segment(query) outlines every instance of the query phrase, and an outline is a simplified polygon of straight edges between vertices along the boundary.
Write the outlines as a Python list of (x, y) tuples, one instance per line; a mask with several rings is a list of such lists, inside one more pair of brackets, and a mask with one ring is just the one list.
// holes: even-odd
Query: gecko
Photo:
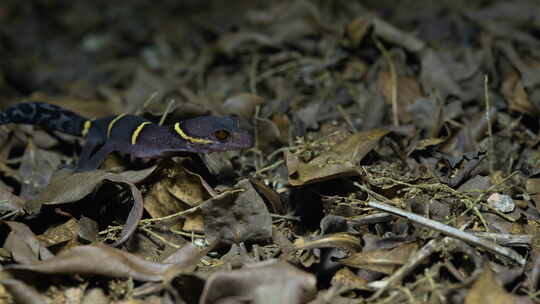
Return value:
[(247, 131), (240, 128), (236, 119), (231, 117), (203, 116), (176, 122), (170, 125), (162, 125), (154, 123), (142, 117), (125, 113), (97, 119), (90, 119), (64, 108), (51, 104), (33, 101), (20, 103), (10, 106), (0, 113), (0, 125), (9, 123), (37, 125), (51, 131), (56, 131), (85, 138), (86, 142), (83, 146), (75, 170), (79, 172), (97, 170), (108, 155), (114, 152), (125, 153), (137, 158), (160, 158), (173, 155), (178, 152), (207, 153), (221, 151), (239, 150), (251, 147), (253, 143), (252, 137)]

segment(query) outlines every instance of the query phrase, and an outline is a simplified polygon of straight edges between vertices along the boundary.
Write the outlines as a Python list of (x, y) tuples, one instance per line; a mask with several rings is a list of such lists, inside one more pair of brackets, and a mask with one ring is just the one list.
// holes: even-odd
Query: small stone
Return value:
[(515, 204), (513, 200), (510, 196), (497, 193), (493, 193), (487, 200), (489, 206), (503, 213), (508, 213), (512, 212), (515, 208)]

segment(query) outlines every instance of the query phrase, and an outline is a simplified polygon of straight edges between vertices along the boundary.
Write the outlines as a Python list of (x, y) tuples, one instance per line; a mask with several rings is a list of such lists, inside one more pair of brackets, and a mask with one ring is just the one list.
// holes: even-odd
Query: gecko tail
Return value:
[(88, 119), (71, 111), (55, 105), (39, 102), (25, 102), (13, 105), (0, 112), (0, 125), (9, 123), (37, 125), (51, 131), (57, 131), (68, 134), (77, 136), (81, 136), (84, 128), (84, 124)]

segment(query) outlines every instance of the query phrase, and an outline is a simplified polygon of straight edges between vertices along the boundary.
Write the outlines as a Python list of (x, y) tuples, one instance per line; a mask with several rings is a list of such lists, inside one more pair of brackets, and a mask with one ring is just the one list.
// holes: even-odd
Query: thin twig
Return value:
[(522, 234), (495, 233), (486, 232), (470, 231), (466, 231), (475, 235), (475, 236), (490, 240), (500, 245), (507, 246), (519, 246), (530, 247), (532, 242), (532, 235)]
[(254, 173), (255, 176), (260, 175), (265, 172), (275, 168), (284, 163), (286, 161), (282, 160), (280, 160), (270, 165), (260, 169)]
[(383, 293), (391, 286), (399, 282), (409, 273), (414, 269), (427, 258), (435, 252), (439, 251), (442, 245), (444, 238), (436, 240), (435, 239), (431, 240), (425, 245), (417, 251), (411, 256), (409, 258), (405, 264), (392, 274), (389, 278), (385, 280), (383, 285), (378, 289), (376, 293), (372, 295), (371, 300), (378, 298)]
[(159, 91), (154, 91), (143, 104), (141, 109), (138, 109), (136, 112), (137, 115), (141, 114), (148, 106), (150, 103), (154, 101), (156, 96), (157, 96), (158, 92)]
[(357, 129), (352, 122), (350, 115), (344, 109), (341, 105), (337, 105), (337, 108), (340, 113), (343, 117), (346, 122), (350, 127), (353, 132), (355, 133), (358, 131)]
[(140, 224), (147, 224), (157, 222), (170, 220), (179, 217), (191, 214), (197, 211), (201, 208), (202, 204), (197, 206), (196, 206), (189, 209), (172, 214), (162, 217), (157, 218), (153, 218), (141, 220)]
[(458, 229), (430, 219), (410, 212), (381, 203), (371, 201), (366, 204), (373, 208), (407, 218), (409, 220), (421, 225), (438, 231), (446, 235), (456, 238), (465, 242), (479, 247), (498, 255), (504, 256), (517, 263), (520, 265), (525, 265), (526, 260), (513, 250), (499, 245), (495, 243), (478, 237), (470, 233), (467, 233)]
[(166, 118), (170, 112), (170, 110), (172, 106), (176, 101), (175, 99), (172, 99), (168, 104), (159, 122), (160, 127), (164, 123)]
[(150, 229), (147, 227), (140, 227), (140, 228), (151, 236), (156, 238), (162, 242), (174, 248), (179, 249), (183, 247), (182, 245), (178, 245), (171, 242), (165, 239), (165, 238), (158, 234), (154, 232)]
[[(200, 209), (201, 205), (199, 205), (189, 209), (159, 218), (153, 218), (141, 220), (138, 225), (138, 226), (142, 226), (144, 224), (149, 224), (155, 222), (171, 220), (172, 219), (196, 212)], [(104, 230), (99, 232), (98, 234), (101, 235), (107, 234), (113, 231), (120, 230), (123, 228), (123, 224), (118, 226), (111, 226)]]
[(272, 218), (283, 219), (295, 221), (299, 221), (301, 220), (300, 217), (296, 216), (287, 215), (283, 215), (271, 213), (270, 214)]
[(198, 238), (205, 238), (205, 234), (197, 234), (193, 231), (189, 232), (177, 229), (171, 228), (170, 229), (170, 230), (172, 233), (188, 237), (190, 237), (193, 243), (193, 239)]
[(249, 68), (249, 79), (250, 89), (251, 93), (256, 95), (257, 93), (257, 71), (260, 59), (261, 58), (257, 55), (259, 54), (254, 54)]

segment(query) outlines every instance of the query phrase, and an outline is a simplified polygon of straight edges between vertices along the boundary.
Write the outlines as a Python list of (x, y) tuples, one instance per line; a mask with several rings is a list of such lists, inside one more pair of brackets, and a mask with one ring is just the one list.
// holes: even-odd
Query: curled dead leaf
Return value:
[(226, 243), (237, 243), (248, 240), (253, 241), (265, 241), (271, 239), (272, 235), (272, 220), (270, 215), (263, 200), (248, 180), (246, 179), (239, 182), (237, 186), (246, 190), (241, 192), (237, 191), (226, 192), (205, 202), (201, 207), (202, 212), (204, 217), (205, 231), (207, 238), (211, 240), (219, 240)]
[[(172, 263), (160, 263), (149, 261), (136, 255), (102, 244), (90, 245), (73, 247), (63, 251), (56, 256), (46, 260), (24, 265), (10, 265), (6, 267), (7, 270), (26, 271), (53, 274), (75, 274), (100, 275), (117, 278), (131, 278), (142, 281), (161, 281), (169, 268), (185, 260), (193, 261), (185, 257), (181, 258), (176, 256), (171, 259)], [(184, 252), (194, 254), (192, 250), (188, 250)]]
[(38, 197), (28, 202), (26, 208), (31, 212), (37, 212), (41, 207), (41, 205), (53, 205), (74, 202), (80, 200), (92, 192), (106, 180), (125, 185), (130, 189), (133, 199), (133, 206), (128, 215), (120, 237), (114, 244), (119, 245), (127, 240), (135, 230), (137, 225), (141, 218), (143, 213), (143, 201), (141, 193), (134, 184), (141, 181), (152, 173), (156, 167), (154, 166), (147, 169), (136, 171), (128, 171), (118, 174), (111, 173), (99, 170), (86, 172), (74, 173), (64, 171), (60, 171), (51, 181), (49, 185), (39, 193)]
[(290, 152), (286, 152), (286, 158), (289, 175), (289, 181), (291, 185), (296, 186), (307, 184), (349, 175), (356, 175), (358, 163), (376, 146), (382, 137), (390, 132), (382, 129), (375, 129), (369, 131), (361, 132), (350, 136), (340, 143), (334, 146), (328, 151), (321, 154), (307, 163), (300, 160), (298, 156)]
[(326, 248), (342, 248), (356, 251), (361, 248), (361, 244), (359, 239), (352, 235), (348, 233), (335, 233), (331, 234), (325, 235), (310, 240), (307, 240), (300, 238), (298, 242), (295, 243), (295, 249), (298, 250), (303, 249)]
[(520, 78), (519, 74), (515, 70), (505, 78), (503, 84), (502, 82), (501, 90), (508, 103), (509, 110), (529, 115), (533, 114), (537, 114), (540, 112), (537, 106), (530, 100), (527, 92)]
[(153, 218), (162, 217), (182, 211), (190, 207), (196, 206), (210, 197), (203, 184), (200, 176), (192, 173), (180, 166), (175, 166), (164, 171), (165, 175), (152, 185), (146, 194), (144, 208)]

